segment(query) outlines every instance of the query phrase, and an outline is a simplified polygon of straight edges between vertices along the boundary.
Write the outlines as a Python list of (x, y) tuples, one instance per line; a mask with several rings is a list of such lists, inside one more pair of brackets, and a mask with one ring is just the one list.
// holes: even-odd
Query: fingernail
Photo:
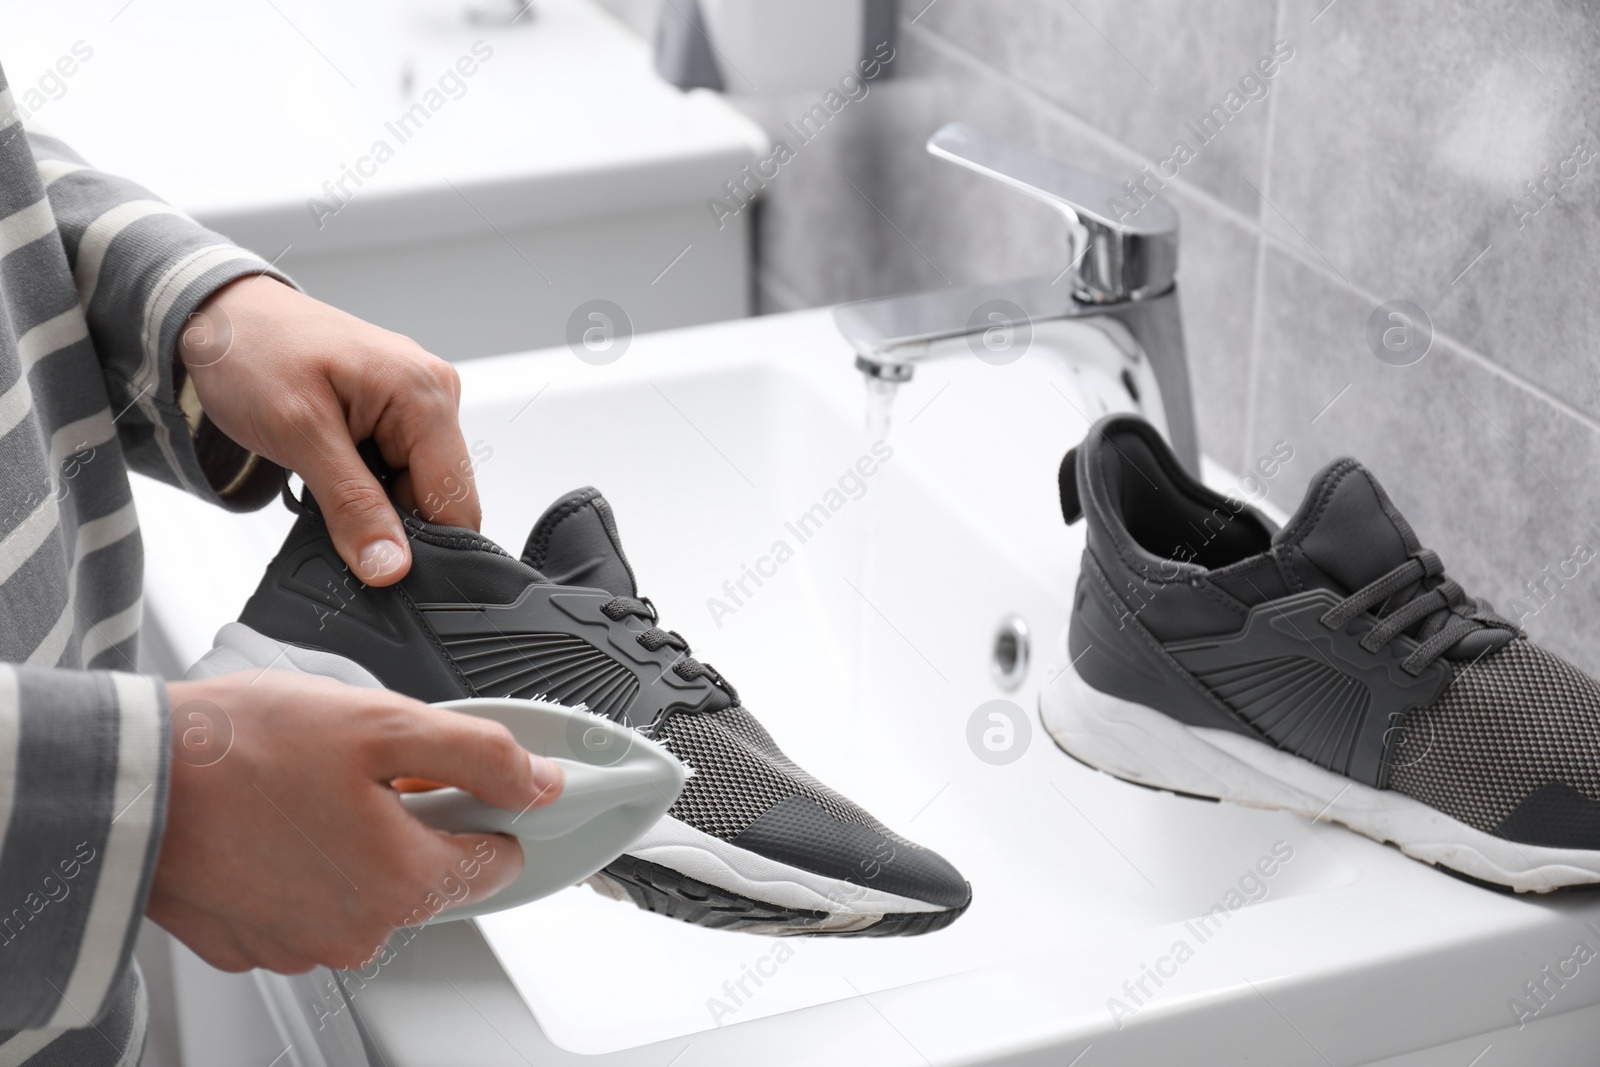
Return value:
[(537, 807), (552, 802), (560, 796), (564, 783), (564, 773), (561, 767), (552, 761), (530, 753), (530, 765), (534, 781), (538, 794), (533, 806)]
[(394, 571), (401, 563), (404, 553), (400, 545), (389, 539), (381, 539), (367, 545), (361, 550), (358, 560), (358, 569), (361, 579), (369, 582)]

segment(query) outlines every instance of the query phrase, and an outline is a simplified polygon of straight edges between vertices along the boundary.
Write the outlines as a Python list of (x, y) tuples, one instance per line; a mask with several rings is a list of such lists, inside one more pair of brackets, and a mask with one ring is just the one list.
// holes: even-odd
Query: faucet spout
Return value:
[(950, 123), (938, 130), (926, 144), (929, 153), (1021, 192), (1059, 211), (1067, 222), (1073, 256), (1067, 272), (1072, 277), (1071, 291), (1085, 303), (1112, 303), (1159, 294), (1173, 285), (1177, 264), (1179, 218), (1169, 202), (1156, 198), (1134, 213), (1121, 206), (1121, 192), (1113, 183), (1051, 158), (983, 136), (960, 123)]
[(833, 312), (840, 330), (856, 350), (855, 366), (870, 378), (900, 383), (913, 377), (916, 362), (935, 350), (934, 342), (1000, 327), (1030, 325), (1058, 319), (1112, 319), (1131, 337), (1156, 378), (1171, 445), (1191, 473), (1198, 473), (1200, 455), (1176, 283), (1178, 216), (1170, 204), (1157, 198), (1133, 215), (1096, 208), (1116, 204), (1118, 191), (1111, 183), (1055, 160), (985, 138), (957, 123), (940, 128), (927, 143), (929, 152), (1049, 204), (1066, 218), (1073, 255), (1068, 267), (1052, 278), (1040, 277), (909, 294), (842, 305)]

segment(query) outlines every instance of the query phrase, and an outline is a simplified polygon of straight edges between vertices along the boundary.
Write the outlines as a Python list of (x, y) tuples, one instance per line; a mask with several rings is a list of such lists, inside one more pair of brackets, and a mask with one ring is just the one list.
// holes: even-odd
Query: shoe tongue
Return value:
[(1374, 476), (1353, 459), (1339, 459), (1315, 476), (1297, 512), (1274, 537), (1274, 545), (1294, 548), (1346, 594), (1353, 593), (1404, 563), (1420, 546), (1407, 520), (1397, 511)]
[(591, 487), (584, 487), (564, 495), (552, 504), (534, 526), (526, 543), (521, 559), (555, 584), (603, 589), (613, 595), (634, 597), (638, 595), (633, 573), (622, 548), (611, 508), (599, 491)]

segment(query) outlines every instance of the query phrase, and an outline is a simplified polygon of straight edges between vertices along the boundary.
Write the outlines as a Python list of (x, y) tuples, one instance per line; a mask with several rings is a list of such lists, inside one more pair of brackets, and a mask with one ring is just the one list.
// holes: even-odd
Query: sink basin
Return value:
[[(972, 910), (945, 932), (905, 940), (772, 940), (691, 928), (575, 888), (518, 910), (420, 933), (379, 976), (345, 987), (356, 1016), (389, 1065), (480, 1064), (855, 1063), (1075, 1063), (1187, 1062), (1466, 1064), (1491, 1042), (1504, 1062), (1561, 1061), (1594, 1026), (1600, 985), (1572, 980), (1523, 1032), (1507, 1002), (1600, 929), (1600, 903), (1582, 895), (1553, 901), (1504, 896), (1463, 883), (1329, 824), (1145, 791), (1088, 770), (1056, 750), (1036, 719), (1038, 689), (1058, 668), (1083, 532), (1063, 526), (1054, 496), (1056, 464), (1097, 414), (1135, 404), (1110, 355), (1116, 340), (1081, 322), (1041, 327), (1021, 361), (993, 367), (954, 340), (895, 393), (870, 396), (827, 312), (808, 312), (644, 336), (614, 365), (590, 367), (564, 349), (480, 360), (463, 368), (465, 437), (478, 447), (486, 534), (515, 550), (548, 500), (584, 482), (600, 486), (614, 504), (634, 568), (665, 619), (725, 673), (791, 756), (905, 834), (940, 850), (972, 880)], [(149, 552), (148, 615), (179, 662), (200, 654), (215, 627), (233, 618), (290, 521), (280, 507), (244, 519), (210, 511), (163, 487), (142, 483), (137, 492)], [(260, 980), (294, 1035), (329, 1048), (361, 1048), (345, 1011), (332, 1026), (322, 977)], [(1001, 690), (990, 667), (997, 624), (1023, 618), (1035, 653), (1019, 689)], [(1009, 745), (982, 742), (997, 699), (1015, 705)], [(851, 473), (876, 443), (884, 458), (868, 478)]]
[[(282, 0), (233, 6), (192, 0), (137, 0), (88, 16), (79, 5), (12, 5), (0, 56), (18, 98), (50, 78), (30, 123), (64, 138), (97, 167), (131, 178), (279, 266), (312, 294), (456, 359), (561, 343), (574, 310), (591, 299), (610, 300), (642, 331), (736, 317), (749, 313), (749, 212), (717, 222), (705, 206), (743, 166), (767, 155), (766, 135), (713, 93), (682, 93), (655, 76), (646, 45), (589, 0), (540, 0), (516, 23), (470, 24), (460, 0)], [(64, 55), (74, 73), (63, 79), (54, 68)]]

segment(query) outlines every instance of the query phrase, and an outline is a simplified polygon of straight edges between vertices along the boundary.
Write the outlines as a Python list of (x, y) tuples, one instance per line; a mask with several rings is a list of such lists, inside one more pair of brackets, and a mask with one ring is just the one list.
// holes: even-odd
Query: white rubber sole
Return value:
[[(808, 923), (802, 928), (808, 933), (839, 933), (868, 928), (888, 915), (943, 912), (948, 908), (818, 875), (761, 856), (696, 829), (671, 816), (665, 816), (628, 850), (627, 855), (667, 868), (738, 896), (789, 909), (827, 913), (827, 919)], [(617, 895), (615, 887), (596, 887), (609, 895)], [(596, 879), (605, 879), (603, 871)]]
[(1290, 811), (1309, 819), (1334, 821), (1380, 842), (1393, 843), (1409, 857), (1521, 892), (1545, 892), (1564, 887), (1600, 883), (1600, 852), (1518, 844), (1473, 828), (1405, 795), (1366, 786), (1267, 744), (1230, 731), (1188, 726), (1159, 711), (1094, 690), (1069, 665), (1039, 698), (1043, 726), (1065, 753), (1114, 777), (1155, 788), (1213, 798), (1245, 806)]
[[(827, 913), (826, 919), (804, 925), (805, 933), (842, 933), (869, 928), (889, 915), (949, 911), (940, 906), (822, 876), (766, 858), (698, 830), (666, 814), (625, 854), (661, 866), (738, 896), (788, 909)], [(236, 621), (220, 628), (211, 650), (187, 672), (190, 679), (207, 678), (234, 671), (271, 668), (321, 676), (362, 687), (384, 688), (377, 678), (352, 660), (330, 653), (295, 646), (267, 637)], [(602, 872), (588, 880), (592, 887), (608, 896), (629, 900), (625, 891)], [(753, 932), (793, 932), (794, 928), (775, 925), (770, 931), (751, 928)]]

